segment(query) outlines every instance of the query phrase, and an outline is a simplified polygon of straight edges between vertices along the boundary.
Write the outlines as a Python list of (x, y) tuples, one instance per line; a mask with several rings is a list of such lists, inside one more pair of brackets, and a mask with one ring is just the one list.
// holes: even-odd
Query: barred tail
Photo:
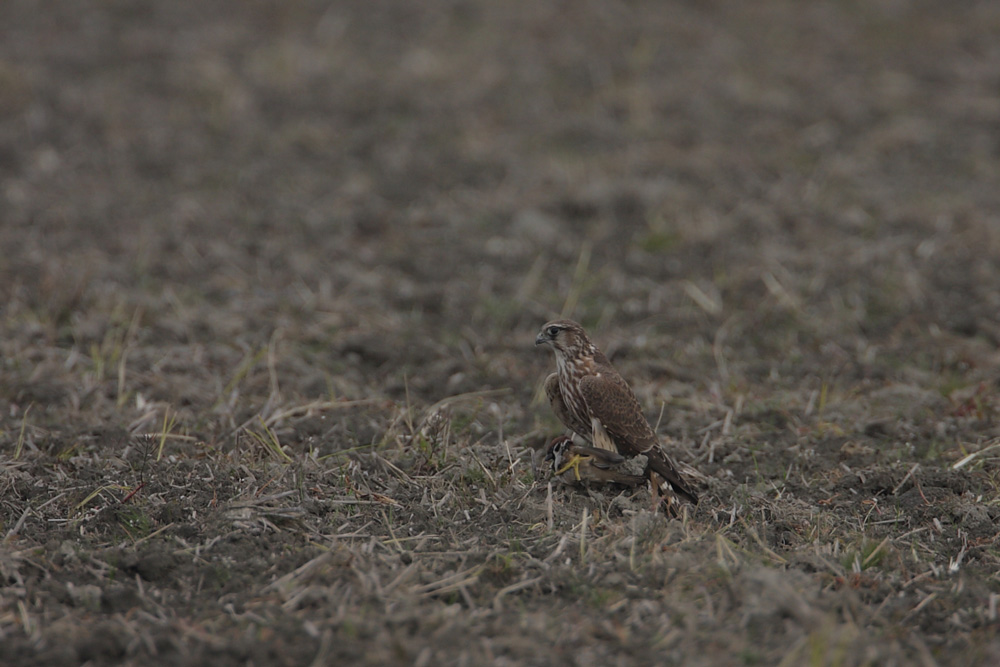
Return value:
[[(667, 456), (658, 446), (654, 447), (645, 453), (648, 457), (647, 464), (647, 475), (651, 469), (658, 475), (673, 493), (684, 498), (693, 504), (698, 504), (698, 496), (681, 477)], [(650, 479), (654, 486), (658, 486), (658, 480), (651, 474)], [(659, 489), (655, 491), (662, 493), (668, 489)]]

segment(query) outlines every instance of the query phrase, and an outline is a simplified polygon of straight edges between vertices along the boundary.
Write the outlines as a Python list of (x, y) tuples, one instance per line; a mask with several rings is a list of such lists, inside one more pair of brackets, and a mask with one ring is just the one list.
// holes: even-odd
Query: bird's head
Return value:
[(552, 461), (558, 466), (565, 457), (565, 452), (572, 444), (572, 439), (567, 436), (563, 435), (557, 437), (551, 441), (547, 447), (545, 461)]
[(592, 353), (593, 346), (583, 328), (576, 322), (563, 319), (548, 322), (542, 327), (535, 340), (535, 345), (546, 345), (552, 348), (556, 354), (568, 357), (574, 357), (581, 354)]

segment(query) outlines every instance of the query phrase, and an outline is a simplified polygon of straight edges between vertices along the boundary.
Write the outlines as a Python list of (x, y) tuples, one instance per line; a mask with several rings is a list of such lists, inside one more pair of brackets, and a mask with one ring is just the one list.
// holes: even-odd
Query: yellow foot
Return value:
[(576, 454), (556, 472), (558, 476), (572, 468), (573, 470), (576, 481), (581, 481), (581, 476), (579, 470), (580, 464), (584, 461), (584, 457)]

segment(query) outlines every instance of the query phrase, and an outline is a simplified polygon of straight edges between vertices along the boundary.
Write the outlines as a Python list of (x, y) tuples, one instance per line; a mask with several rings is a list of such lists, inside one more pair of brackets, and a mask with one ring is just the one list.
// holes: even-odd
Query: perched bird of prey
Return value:
[(618, 469), (627, 459), (616, 452), (598, 448), (575, 444), (571, 438), (565, 435), (555, 438), (549, 445), (545, 460), (551, 462), (553, 473), (564, 482), (571, 484), (600, 484), (615, 483), (636, 487), (647, 482), (644, 476), (629, 474)]
[(556, 358), (557, 372), (549, 375), (545, 383), (545, 390), (553, 410), (562, 423), (597, 448), (616, 452), (627, 459), (641, 454), (647, 457), (646, 473), (654, 492), (664, 496), (670, 504), (676, 496), (697, 504), (697, 496), (679, 474), (644, 416), (639, 402), (630, 387), (605, 356), (591, 341), (582, 327), (572, 320), (555, 320), (544, 325), (535, 340), (536, 345), (546, 345), (552, 348)]

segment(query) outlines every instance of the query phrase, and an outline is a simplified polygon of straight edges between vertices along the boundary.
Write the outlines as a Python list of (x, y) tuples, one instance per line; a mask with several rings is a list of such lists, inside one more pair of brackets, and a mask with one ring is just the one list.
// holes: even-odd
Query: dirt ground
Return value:
[[(712, 2), (669, 1), (177, 2), (4, 0), (0, 5), (0, 663), (24, 665), (130, 664), (999, 665), (1000, 532), (1000, 3), (904, 0)], [(701, 503), (676, 520), (652, 511), (647, 495), (552, 485), (534, 452), (562, 430), (538, 392), (554, 360), (532, 343), (540, 324), (562, 314), (581, 320), (630, 382), (673, 454), (709, 476)]]

